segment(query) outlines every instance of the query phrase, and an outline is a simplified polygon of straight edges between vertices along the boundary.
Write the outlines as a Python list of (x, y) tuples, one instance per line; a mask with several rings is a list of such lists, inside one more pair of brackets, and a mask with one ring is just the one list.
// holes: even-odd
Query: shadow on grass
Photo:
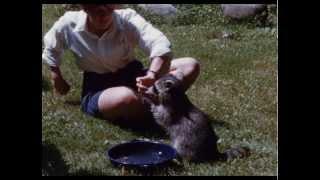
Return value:
[(52, 144), (44, 142), (42, 145), (42, 175), (45, 176), (100, 176), (107, 175), (97, 170), (84, 170), (82, 169), (72, 173), (69, 173), (69, 167), (66, 162), (63, 158), (60, 152), (54, 144)]
[(43, 143), (42, 146), (42, 174), (48, 176), (64, 176), (68, 175), (68, 171), (69, 167), (66, 164), (66, 163), (62, 157), (62, 156), (59, 150), (57, 149), (55, 145), (46, 143)]
[(165, 138), (167, 137), (166, 133), (155, 121), (151, 113), (151, 112), (146, 114), (144, 119), (142, 120), (128, 119), (120, 118), (116, 120), (112, 121), (109, 121), (103, 118), (99, 117), (97, 118), (105, 121), (107, 121), (105, 122), (119, 127), (125, 131), (129, 131), (136, 135), (136, 136), (140, 136), (150, 138)]
[(80, 106), (81, 105), (81, 101), (79, 100), (67, 100), (64, 102), (66, 105), (75, 106)]
[(42, 77), (42, 90), (45, 91), (49, 91), (51, 88), (50, 82), (49, 81)]
[[(151, 118), (148, 122), (150, 123), (136, 124), (127, 124), (121, 123), (123, 124), (117, 123), (112, 123), (116, 125), (117, 125), (122, 129), (128, 131), (130, 131), (137, 136), (140, 136), (150, 138), (157, 138), (155, 139), (163, 138), (167, 138), (167, 135), (165, 131), (157, 124), (155, 122), (153, 118)], [(131, 120), (134, 122), (138, 122), (139, 121), (135, 121)]]

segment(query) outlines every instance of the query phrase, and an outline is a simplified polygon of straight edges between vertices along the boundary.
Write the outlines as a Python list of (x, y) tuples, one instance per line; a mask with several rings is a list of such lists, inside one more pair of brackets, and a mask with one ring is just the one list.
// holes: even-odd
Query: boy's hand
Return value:
[(64, 95), (68, 93), (70, 89), (70, 85), (65, 81), (61, 74), (59, 67), (50, 67), (51, 73), (51, 77), (54, 89), (56, 90), (54, 91), (60, 95)]
[(136, 82), (137, 82), (136, 84), (138, 88), (138, 92), (145, 92), (149, 87), (153, 85), (156, 80), (156, 74), (151, 72), (148, 72), (146, 76), (136, 78)]
[(53, 85), (56, 93), (58, 93), (60, 95), (65, 95), (69, 92), (70, 88), (70, 86), (64, 79), (60, 78), (54, 78), (53, 81)]

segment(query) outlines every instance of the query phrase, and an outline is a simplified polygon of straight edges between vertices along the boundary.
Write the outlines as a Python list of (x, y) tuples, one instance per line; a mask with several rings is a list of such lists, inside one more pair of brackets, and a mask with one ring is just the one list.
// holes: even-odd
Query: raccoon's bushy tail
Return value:
[(237, 158), (244, 158), (249, 156), (250, 154), (250, 149), (248, 147), (240, 146), (236, 146), (238, 147), (234, 147), (226, 150), (225, 152), (221, 153), (220, 157), (219, 159), (223, 161), (231, 160)]

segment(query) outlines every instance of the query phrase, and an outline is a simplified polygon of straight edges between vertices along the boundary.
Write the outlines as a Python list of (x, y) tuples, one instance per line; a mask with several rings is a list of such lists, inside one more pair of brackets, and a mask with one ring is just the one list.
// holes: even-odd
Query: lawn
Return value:
[[(237, 23), (223, 19), (217, 5), (202, 5), (202, 7), (209, 9), (213, 17), (210, 22), (192, 23), (157, 23), (153, 24), (162, 31), (172, 43), (175, 57), (191, 56), (199, 60), (201, 67), (201, 73), (196, 82), (187, 92), (192, 102), (214, 119), (224, 122), (224, 126), (216, 126), (215, 129), (220, 138), (219, 149), (222, 151), (229, 147), (240, 144), (248, 146), (252, 150), (252, 154), (248, 158), (222, 162), (196, 164), (183, 161), (180, 168), (171, 168), (157, 171), (154, 175), (206, 175), (210, 176), (277, 175), (278, 156), (277, 105), (278, 45), (275, 25), (266, 26), (259, 26), (250, 22)], [(118, 143), (138, 138), (145, 138), (157, 140), (164, 139), (164, 143), (169, 140), (151, 132), (138, 132), (128, 129), (124, 129), (101, 120), (84, 115), (80, 110), (78, 103), (81, 94), (82, 72), (78, 69), (70, 52), (66, 50), (61, 67), (64, 77), (73, 87), (67, 96), (54, 96), (47, 66), (43, 63), (42, 72), (42, 113), (43, 175), (142, 175), (141, 172), (123, 170), (113, 167), (105, 155), (105, 151), (111, 146)], [(64, 9), (59, 5), (43, 5), (42, 14), (42, 30), (43, 36), (57, 19), (64, 13)], [(142, 60), (144, 64), (148, 65), (147, 57), (137, 49), (137, 58)], [(221, 38), (222, 33), (232, 34), (230, 38)]]

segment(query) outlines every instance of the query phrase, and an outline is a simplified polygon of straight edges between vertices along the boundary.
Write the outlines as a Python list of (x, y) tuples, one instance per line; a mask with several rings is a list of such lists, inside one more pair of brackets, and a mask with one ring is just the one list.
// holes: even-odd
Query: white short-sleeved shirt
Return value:
[(76, 62), (80, 69), (86, 71), (100, 73), (115, 72), (125, 66), (134, 59), (134, 48), (138, 45), (149, 57), (151, 59), (158, 56), (167, 56), (172, 57), (171, 49), (170, 48), (171, 44), (164, 34), (154, 27), (132, 9), (127, 9), (115, 10), (113, 14), (113, 22), (111, 28), (100, 37), (93, 34), (88, 31), (86, 26), (87, 14), (83, 11), (74, 11), (66, 12), (53, 26), (46, 34), (44, 37), (44, 48), (42, 57), (45, 62), (51, 66), (58, 67), (60, 64), (62, 55), (65, 49), (70, 49), (76, 57)]

